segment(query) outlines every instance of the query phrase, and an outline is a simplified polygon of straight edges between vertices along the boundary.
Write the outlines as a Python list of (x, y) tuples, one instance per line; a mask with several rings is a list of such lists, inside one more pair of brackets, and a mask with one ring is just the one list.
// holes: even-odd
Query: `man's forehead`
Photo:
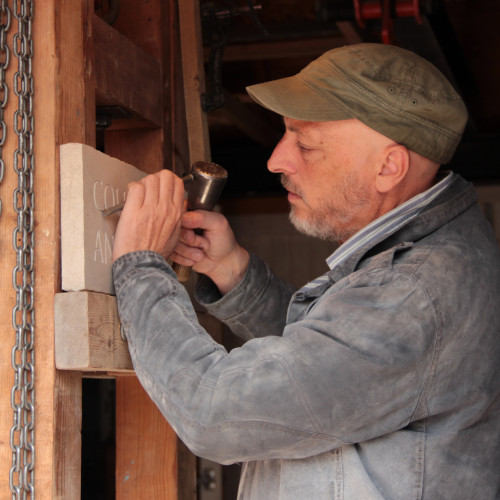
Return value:
[(283, 122), (285, 127), (287, 131), (293, 132), (298, 134), (307, 132), (311, 132), (320, 131), (325, 128), (325, 124), (328, 122), (308, 121), (298, 120), (293, 118), (283, 117)]
[(358, 120), (354, 119), (330, 121), (307, 121), (299, 120), (287, 117), (283, 117), (284, 125), (287, 131), (301, 135), (312, 135), (316, 136), (331, 133), (336, 128), (340, 128), (344, 126), (348, 126), (351, 124), (360, 123)]

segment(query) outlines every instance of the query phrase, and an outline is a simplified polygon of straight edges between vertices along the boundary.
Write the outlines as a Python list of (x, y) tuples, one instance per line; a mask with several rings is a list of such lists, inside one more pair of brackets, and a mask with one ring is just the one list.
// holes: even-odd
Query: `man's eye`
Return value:
[(298, 146), (301, 151), (305, 152), (312, 151), (312, 148), (311, 148), (299, 143)]

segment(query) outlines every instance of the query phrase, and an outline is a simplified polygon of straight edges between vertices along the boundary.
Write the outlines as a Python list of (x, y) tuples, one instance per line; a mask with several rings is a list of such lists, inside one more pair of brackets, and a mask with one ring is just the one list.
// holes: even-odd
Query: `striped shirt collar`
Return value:
[[(444, 179), (437, 183), (427, 190), (417, 195), (380, 217), (373, 221), (355, 234), (335, 250), (326, 260), (328, 267), (332, 270), (336, 267), (344, 262), (361, 247), (391, 235), (417, 216), (420, 212), (446, 189), (451, 183), (454, 176), (453, 172), (449, 172)], [(326, 274), (303, 286), (300, 291), (303, 291), (314, 288), (329, 280)]]

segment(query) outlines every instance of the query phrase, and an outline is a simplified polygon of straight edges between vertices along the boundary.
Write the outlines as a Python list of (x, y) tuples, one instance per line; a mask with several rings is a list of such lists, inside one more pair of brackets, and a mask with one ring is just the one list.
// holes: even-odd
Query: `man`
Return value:
[[(239, 499), (494, 499), (500, 497), (500, 306), (500, 260), (497, 243), (477, 204), (472, 186), (453, 173), (437, 171), (453, 156), (468, 117), (462, 101), (444, 77), (426, 61), (400, 48), (375, 44), (361, 44), (330, 50), (295, 76), (250, 87), (248, 91), (257, 102), (283, 116), (286, 132), (269, 160), (268, 169), (281, 175), (291, 207), (291, 220), (302, 232), (343, 243), (328, 259), (329, 272), (296, 292), (274, 275), (263, 262), (237, 245), (223, 215), (206, 212), (183, 213), (183, 183), (166, 170), (131, 186), (115, 237), (114, 276), (119, 310), (138, 377), (180, 437), (196, 454), (223, 463), (243, 462)], [(186, 293), (163, 256), (202, 272), (196, 298), (247, 342), (229, 353), (201, 328)], [(203, 228), (203, 236), (192, 229)]]

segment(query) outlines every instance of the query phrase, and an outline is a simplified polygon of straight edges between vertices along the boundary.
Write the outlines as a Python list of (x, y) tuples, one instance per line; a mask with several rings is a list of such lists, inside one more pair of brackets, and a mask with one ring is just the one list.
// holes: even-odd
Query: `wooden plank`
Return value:
[[(92, 51), (91, 3), (85, 0), (70, 3), (47, 0), (35, 17), (34, 46), (44, 50), (35, 50), (34, 77), (37, 87), (34, 111), (37, 131), (44, 133), (35, 133), (35, 151), (38, 164), (45, 167), (36, 169), (36, 179), (40, 182), (37, 195), (38, 227), (37, 240), (39, 261), (36, 266), (38, 292), (36, 305), (38, 331), (43, 332), (37, 347), (37, 395), (38, 415), (44, 415), (44, 425), (37, 419), (37, 461), (35, 479), (40, 499), (81, 498), (81, 460), (82, 392), (81, 372), (61, 372), (55, 369), (54, 348), (54, 295), (60, 286), (60, 244), (53, 244), (60, 230), (59, 175), (59, 147), (60, 143), (76, 141), (95, 146), (96, 141), (95, 86)], [(39, 378), (42, 371), (45, 383)]]
[(336, 23), (343, 36), (345, 37), (345, 44), (351, 44), (362, 43), (363, 41), (359, 28), (355, 22), (347, 21), (337, 21)]
[(98, 104), (119, 105), (130, 111), (133, 116), (142, 118), (154, 126), (161, 127), (163, 122), (161, 75), (161, 70), (159, 61), (136, 45), (95, 15), (93, 21), (94, 39), (93, 37), (94, 51), (99, 56), (95, 58), (95, 64), (96, 92)]
[[(54, 105), (58, 116), (56, 121), (45, 130), (53, 134), (57, 131), (55, 136), (42, 136), (46, 142), (49, 137), (53, 141), (45, 146), (50, 149), (64, 142), (81, 142), (95, 147), (96, 141), (95, 127), (96, 117), (95, 84), (94, 61), (92, 49), (92, 34), (90, 2), (83, 0), (77, 0), (71, 4), (62, 5), (56, 0), (47, 0), (43, 13), (38, 12), (34, 32), (39, 39), (34, 40), (44, 49), (35, 54), (35, 58), (43, 59), (44, 65), (37, 70), (43, 75), (40, 82), (44, 87), (37, 87), (37, 98), (45, 94), (50, 101), (34, 100), (43, 109)], [(52, 16), (45, 10), (54, 9)]]
[(122, 337), (120, 331), (120, 324), (115, 297), (100, 293), (83, 291), (62, 293), (57, 294), (55, 298), (55, 360), (57, 369), (87, 371), (91, 372), (106, 371), (119, 372), (123, 371), (134, 372), (126, 341)]
[(189, 147), (190, 163), (200, 160), (210, 160), (210, 147), (207, 118), (201, 106), (201, 96), (205, 90), (205, 80), (203, 62), (203, 50), (201, 22), (198, 0), (183, 0), (178, 3), (180, 26), (181, 24), (180, 35), (182, 66), (182, 75), (184, 83), (184, 94)]
[(60, 186), (61, 208), (61, 244), (62, 266), (62, 289), (68, 291), (89, 290), (112, 294), (114, 290), (112, 281), (111, 268), (112, 247), (114, 235), (120, 214), (104, 217), (101, 211), (123, 201), (125, 197), (128, 183), (141, 178), (146, 174), (133, 166), (109, 156), (83, 144), (72, 143), (62, 145), (60, 149), (60, 166), (61, 182)]
[[(128, 349), (127, 343), (122, 337), (119, 317), (117, 309), (116, 297), (106, 294), (87, 291), (57, 293), (55, 297), (54, 309), (55, 325), (55, 359), (56, 367), (61, 370), (75, 370), (79, 371), (106, 374), (110, 373), (119, 374), (133, 374), (133, 367)], [(199, 322), (218, 342), (222, 342), (222, 324), (204, 312), (197, 312)]]
[[(160, 498), (173, 499), (180, 498), (186, 485), (178, 483), (177, 469), (180, 458), (177, 453), (177, 436), (134, 376), (118, 376), (116, 382), (116, 498), (123, 500), (142, 498)], [(177, 101), (168, 97), (173, 90), (173, 82), (180, 77), (169, 70), (175, 65), (174, 54), (167, 41), (178, 35), (174, 13), (176, 0), (120, 0), (120, 15), (114, 27), (160, 62), (161, 74), (158, 81), (161, 85), (159, 108), (162, 112), (163, 121), (160, 129), (141, 130), (139, 134), (128, 131), (105, 131), (105, 153), (132, 164), (145, 172), (152, 173), (164, 168), (172, 168), (178, 173), (171, 160), (178, 147), (173, 141), (173, 126), (176, 114), (184, 111)], [(178, 130), (181, 137), (186, 135), (185, 130)]]
[[(343, 36), (332, 36), (328, 37), (323, 37), (267, 42), (259, 42), (243, 44), (231, 44), (227, 46), (224, 52), (224, 62), (269, 60), (293, 58), (303, 57), (313, 59), (317, 57), (326, 51), (346, 44), (346, 38)], [(204, 58), (208, 61), (209, 53), (209, 48), (204, 49)]]
[(151, 400), (135, 377), (117, 377), (116, 382), (116, 393), (117, 401), (126, 401), (127, 411), (118, 411), (116, 415), (117, 435), (116, 492), (116, 498), (123, 499), (178, 499), (176, 476), (177, 472), (177, 439), (176, 435), (166, 422), (165, 418)]
[[(56, 460), (52, 464), (52, 475), (57, 479), (54, 485), (47, 482), (50, 476), (42, 481), (36, 478), (37, 498), (48, 499), (67, 499), (78, 500), (81, 495), (81, 439), (82, 417), (82, 381), (80, 373), (72, 371), (59, 371), (57, 375), (53, 389), (55, 402), (54, 415), (58, 418), (52, 434), (48, 435), (38, 432), (36, 447), (39, 451), (41, 443), (45, 446), (50, 446), (54, 448)], [(55, 491), (51, 492), (53, 486)]]
[(226, 91), (224, 98), (224, 107), (213, 111), (210, 115), (210, 120), (217, 120), (219, 116), (227, 120), (232, 126), (236, 127), (247, 136), (260, 145), (265, 148), (274, 148), (279, 141), (282, 135), (279, 129), (273, 128), (264, 115), (254, 111), (254, 107), (246, 105)]
[(110, 129), (105, 132), (105, 148), (106, 154), (118, 159), (125, 161), (130, 164), (140, 166), (141, 170), (148, 174), (156, 172), (161, 168), (165, 162), (162, 148), (158, 145), (162, 144), (164, 134), (162, 129), (130, 130), (120, 130)]
[[(34, 199), (34, 270), (35, 274), (34, 305), (36, 316), (34, 335), (35, 349), (35, 389), (36, 395), (34, 493), (26, 492), (27, 498), (35, 495), (38, 500), (80, 499), (81, 435), (81, 375), (77, 372), (60, 372), (56, 370), (54, 358), (54, 295), (60, 284), (59, 208), (59, 142), (77, 141), (95, 144), (95, 104), (92, 79), (92, 61), (85, 56), (91, 33), (87, 29), (90, 1), (61, 2), (46, 0), (32, 20), (34, 93), (33, 98), (35, 168), (33, 173)], [(11, 351), (14, 344), (14, 333), (10, 320), (15, 302), (12, 285), (12, 275), (15, 257), (12, 247), (13, 229), (17, 223), (12, 204), (12, 193), (18, 181), (11, 164), (17, 141), (12, 125), (13, 112), (17, 105), (17, 98), (12, 90), (13, 74), (17, 69), (17, 62), (12, 52), (6, 80), (10, 88), (5, 120), (8, 127), (7, 140), (2, 149), (2, 156), (6, 163), (5, 176), (2, 182), (2, 210), (0, 222), (3, 245), (1, 280), (1, 300), (2, 318), (0, 352), (0, 374), (2, 397), (0, 401), (1, 430), (4, 437), (0, 446), (0, 486), (3, 498), (10, 498), (9, 471), (12, 464), (12, 453), (8, 437), (13, 421), (13, 411), (10, 404), (10, 391), (14, 382), (14, 373), (11, 364)], [(12, 26), (8, 33), (10, 43), (17, 28), (12, 16)]]
[[(202, 110), (201, 96), (205, 89), (202, 33), (199, 0), (177, 0), (176, 2), (179, 27), (180, 54), (182, 74), (185, 117), (185, 124), (187, 132), (187, 156), (188, 166), (199, 160), (205, 160), (210, 161), (211, 157), (207, 114)], [(180, 464), (178, 470), (178, 477), (179, 485), (183, 485), (179, 490), (179, 500), (195, 500), (197, 491), (196, 458), (179, 440), (178, 451)], [(181, 132), (178, 126), (173, 140), (183, 143)], [(193, 279), (188, 285), (188, 289), (192, 289)]]

